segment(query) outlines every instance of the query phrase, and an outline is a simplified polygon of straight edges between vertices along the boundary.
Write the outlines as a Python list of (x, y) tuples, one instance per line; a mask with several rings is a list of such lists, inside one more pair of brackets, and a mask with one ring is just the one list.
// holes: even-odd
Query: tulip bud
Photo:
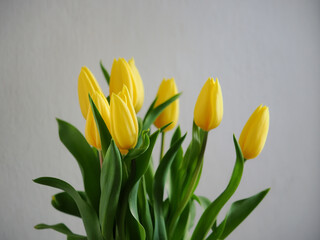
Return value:
[(139, 112), (143, 104), (144, 100), (144, 88), (142, 80), (139, 72), (135, 65), (135, 62), (133, 58), (128, 61), (128, 62), (131, 68), (132, 73), (134, 82), (136, 83), (137, 101), (136, 100), (135, 108), (136, 112)]
[(194, 108), (194, 118), (195, 124), (205, 131), (208, 131), (215, 128), (219, 126), (223, 116), (223, 101), (221, 89), (218, 79), (214, 82), (213, 78), (209, 78), (204, 85), (201, 90)]
[(82, 114), (85, 119), (87, 118), (89, 106), (90, 105), (88, 95), (93, 96), (95, 92), (101, 92), (102, 94), (102, 91), (94, 76), (88, 68), (84, 66), (81, 69), (78, 80), (78, 90), (79, 102)]
[(251, 159), (257, 157), (263, 149), (268, 134), (269, 124), (269, 110), (267, 106), (260, 105), (253, 113), (245, 125), (241, 133), (239, 140), (239, 144), (242, 150), (243, 155), (245, 159)]
[(109, 88), (110, 96), (114, 93), (117, 94), (122, 90), (124, 84), (128, 89), (135, 111), (138, 112), (142, 105), (144, 97), (144, 91), (142, 81), (139, 73), (134, 64), (134, 60), (132, 60), (130, 65), (124, 58), (119, 58), (119, 60), (114, 59), (111, 71)]
[[(163, 131), (168, 131), (174, 128), (176, 125), (178, 121), (179, 115), (179, 100), (177, 99), (165, 108), (155, 121), (154, 124), (157, 128), (160, 128), (170, 123), (171, 121), (171, 124)], [(156, 107), (169, 99), (178, 93), (174, 78), (172, 78), (167, 80), (163, 78), (163, 80), (159, 87), (157, 95), (157, 99), (155, 104), (154, 107)]]
[(115, 142), (119, 149), (122, 153), (126, 153), (128, 149), (132, 149), (136, 146), (138, 138), (138, 124), (135, 111), (133, 105), (128, 89), (124, 84), (122, 91), (118, 94), (112, 94), (111, 97), (110, 111), (111, 121), (111, 134)]
[[(96, 124), (93, 114), (91, 106), (90, 106), (88, 110), (88, 113), (86, 121), (85, 132), (85, 137), (88, 143), (98, 149), (101, 149), (101, 144), (100, 137)], [(100, 114), (109, 129), (110, 129), (110, 108), (108, 102), (105, 97), (101, 92), (94, 92), (93, 96), (92, 94), (92, 99)]]

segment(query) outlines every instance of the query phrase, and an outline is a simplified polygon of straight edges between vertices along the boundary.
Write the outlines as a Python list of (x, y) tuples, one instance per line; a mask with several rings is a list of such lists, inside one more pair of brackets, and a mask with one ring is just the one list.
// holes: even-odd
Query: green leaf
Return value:
[(165, 226), (163, 212), (163, 197), (166, 178), (171, 165), (176, 153), (184, 140), (186, 136), (185, 134), (184, 136), (174, 143), (174, 144), (167, 152), (162, 159), (155, 174), (154, 181), (153, 191), (154, 207), (155, 223), (154, 236), (153, 240), (160, 240), (167, 239), (166, 227)]
[[(150, 127), (156, 119), (161, 113), (165, 108), (177, 99), (178, 99), (181, 94), (182, 93), (178, 93), (166, 101), (155, 108), (154, 108), (151, 110), (149, 109), (144, 119), (143, 129), (145, 130), (149, 128), (151, 128)], [(153, 105), (154, 107), (154, 104)]]
[(83, 177), (84, 187), (87, 197), (97, 213), (98, 213), (100, 196), (100, 164), (97, 155), (80, 132), (80, 131), (70, 124), (62, 120), (58, 119), (57, 120), (59, 127), (59, 136), (61, 141), (70, 152), (74, 156), (77, 161)]
[(121, 157), (118, 149), (112, 140), (110, 146), (106, 154), (102, 165), (101, 176), (101, 197), (100, 202), (99, 215), (102, 233), (105, 239), (113, 239), (113, 229), (115, 216), (118, 204), (119, 197), (121, 188), (122, 176), (122, 168)]
[(244, 159), (240, 148), (235, 136), (233, 136), (236, 153), (237, 157), (236, 156), (236, 161), (231, 178), (227, 187), (221, 195), (214, 201), (208, 206), (202, 215), (192, 235), (191, 240), (200, 240), (204, 239), (211, 228), (215, 222), (217, 217), (219, 213), (222, 208), (234, 193), (239, 185), (242, 176), (244, 165)]
[(138, 192), (138, 205), (140, 220), (146, 232), (146, 239), (152, 239), (153, 233), (153, 227), (149, 204), (147, 198), (146, 188), (145, 179), (143, 176), (140, 181), (140, 184)]
[(190, 212), (192, 203), (192, 199), (187, 205), (180, 216), (174, 232), (172, 239), (179, 240), (184, 240), (187, 233), (188, 228), (190, 220), (191, 220)]
[(103, 240), (103, 238), (101, 234), (99, 221), (96, 213), (90, 204), (89, 204), (83, 200), (78, 192), (69, 184), (61, 180), (56, 178), (46, 177), (42, 177), (34, 180), (33, 181), (39, 184), (45, 185), (60, 189), (68, 193), (73, 199), (77, 205), (78, 208), (86, 231), (88, 240)]
[(207, 198), (203, 196), (198, 196), (194, 194), (193, 197), (199, 204), (203, 209), (203, 210), (207, 210), (206, 209), (211, 203), (211, 201)]
[[(172, 207), (176, 207), (177, 203), (179, 200), (181, 196), (179, 196), (180, 181), (182, 177), (180, 174), (181, 174), (181, 168), (183, 164), (183, 151), (182, 147), (180, 147), (172, 163), (170, 170), (169, 178), (168, 191), (169, 200), (170, 202)], [(181, 133), (180, 126), (178, 126), (175, 131), (172, 137), (170, 145), (171, 146), (181, 137)]]
[[(60, 211), (74, 216), (81, 217), (80, 213), (76, 204), (72, 198), (70, 197), (68, 193), (64, 192), (60, 192), (60, 193), (53, 195), (52, 198), (51, 203), (54, 208)], [(87, 201), (86, 195), (84, 192), (78, 191), (79, 195), (81, 196), (84, 201)]]
[(157, 100), (157, 97), (156, 97), (151, 104), (148, 109), (143, 120), (144, 123), (145, 121), (148, 116), (149, 116), (152, 111)]
[(153, 202), (153, 187), (154, 177), (154, 173), (153, 160), (151, 155), (150, 158), (149, 164), (146, 171), (144, 175), (145, 179), (146, 187), (146, 191), (151, 202)]
[(143, 131), (139, 138), (143, 139), (142, 140), (138, 142), (141, 142), (139, 146), (138, 144), (134, 149), (129, 150), (129, 151), (125, 157), (124, 157), (123, 161), (127, 163), (129, 163), (129, 161), (135, 158), (137, 158), (145, 152), (148, 148), (150, 144), (149, 134), (149, 130), (144, 130), (146, 131)]
[[(230, 209), (227, 214), (224, 221), (225, 222), (224, 225), (222, 234), (219, 237), (219, 239), (225, 239), (234, 229), (240, 225), (243, 220), (255, 209), (264, 198), (267, 194), (269, 192), (270, 188), (269, 188), (262, 191), (257, 194), (245, 199), (239, 200), (235, 202), (231, 205)], [(224, 223), (221, 223), (218, 228), (219, 230), (223, 224)]]
[(139, 217), (137, 200), (138, 196), (138, 192), (140, 180), (134, 186), (131, 191), (129, 195), (128, 204), (129, 202), (129, 209), (134, 221), (133, 228), (130, 229), (130, 238), (135, 239), (139, 239), (144, 240), (146, 237), (145, 229), (144, 228), (140, 222)]
[(107, 70), (106, 69), (103, 65), (102, 60), (100, 60), (100, 66), (104, 76), (106, 80), (108, 85), (109, 85), (110, 80), (110, 76)]
[(158, 136), (160, 132), (161, 131), (156, 131), (150, 136), (150, 140), (148, 136), (148, 142), (149, 144), (147, 150), (142, 153), (139, 157), (138, 156), (135, 162), (136, 166), (136, 167), (133, 179), (133, 183), (137, 182), (145, 173), (147, 170), (149, 166), (149, 164), (151, 160), (151, 156)]
[(46, 229), (51, 229), (66, 235), (68, 236), (68, 239), (72, 239), (76, 240), (76, 239), (80, 240), (84, 240), (88, 239), (86, 237), (81, 235), (75, 234), (64, 224), (62, 223), (58, 223), (60, 224), (51, 225), (43, 224), (39, 224), (34, 227), (34, 228), (39, 230)]
[(191, 198), (196, 188), (198, 181), (200, 177), (203, 164), (203, 157), (206, 145), (207, 136), (208, 136), (207, 132), (201, 135), (199, 129), (196, 125), (193, 129), (192, 139), (190, 144), (185, 155), (180, 168), (175, 175), (177, 175), (175, 191), (172, 191), (172, 196), (171, 198), (172, 202), (169, 219), (168, 218), (169, 233), (170, 238), (173, 233), (179, 217)]
[(106, 124), (100, 114), (92, 99), (90, 95), (89, 94), (89, 99), (91, 107), (96, 124), (99, 134), (101, 142), (102, 152), (102, 153), (104, 157), (109, 147), (111, 139), (111, 136)]

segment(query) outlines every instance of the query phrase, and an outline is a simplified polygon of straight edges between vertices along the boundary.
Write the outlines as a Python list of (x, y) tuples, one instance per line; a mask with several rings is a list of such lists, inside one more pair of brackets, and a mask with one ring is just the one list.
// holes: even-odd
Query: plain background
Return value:
[(202, 178), (196, 192), (212, 200), (220, 194), (226, 186), (231, 173), (235, 157), (232, 139), (233, 132), (238, 137), (246, 121), (259, 104), (266, 104), (270, 109), (270, 130), (265, 147), (259, 157), (246, 163), (243, 179), (235, 195), (219, 217), (220, 222), (232, 201), (252, 195), (270, 186), (271, 190), (265, 199), (240, 227), (231, 234), (229, 239), (265, 240), (276, 239), (301, 239), (316, 240), (320, 238), (320, 182), (319, 135), (320, 111), (319, 100), (320, 80), (320, 1), (279, 0), (263, 1), (149, 1), (44, 1), (13, 0), (0, 2), (0, 236), (0, 240), (33, 239), (66, 239), (63, 235), (50, 230), (36, 231), (33, 226), (41, 222), (51, 224), (63, 222), (77, 233), (84, 233), (82, 222), (54, 210), (50, 205), (51, 196), (58, 190), (34, 184), (32, 179), (42, 176), (60, 177), (78, 188), (82, 189), (81, 176), (75, 160), (59, 141), (55, 116), (68, 121), (84, 132), (85, 123), (78, 104), (77, 79), (82, 65), (89, 67), (106, 93), (108, 89), (98, 64), (101, 59), (110, 71), (114, 58), (123, 57), (127, 59), (134, 57), (145, 86), (145, 103), (139, 115), (143, 116), (156, 93), (162, 78), (174, 77), (179, 90), (183, 92), (180, 101), (180, 124), (183, 132), (191, 132), (194, 104), (202, 86), (209, 77), (218, 77), (222, 88), (224, 100), (224, 117), (220, 127), (210, 132)]

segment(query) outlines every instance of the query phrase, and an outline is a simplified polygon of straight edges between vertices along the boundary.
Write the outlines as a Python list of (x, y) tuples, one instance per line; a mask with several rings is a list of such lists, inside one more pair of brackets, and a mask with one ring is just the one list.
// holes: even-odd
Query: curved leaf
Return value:
[(103, 240), (103, 238), (101, 234), (99, 221), (96, 213), (90, 204), (89, 204), (83, 200), (78, 192), (69, 184), (64, 181), (61, 180), (56, 178), (46, 177), (42, 177), (34, 180), (33, 181), (39, 184), (45, 185), (60, 189), (68, 193), (73, 199), (77, 205), (78, 208), (82, 218), (87, 235), (88, 240)]
[(131, 214), (134, 219), (135, 222), (133, 231), (131, 231), (130, 238), (135, 239), (139, 239), (144, 240), (146, 237), (145, 229), (144, 228), (140, 222), (139, 217), (138, 210), (138, 206), (137, 202), (139, 185), (140, 181), (138, 181), (134, 186), (131, 191), (129, 195), (128, 201), (129, 205), (129, 209)]
[[(182, 93), (178, 93), (166, 101), (155, 108), (152, 108), (152, 110), (150, 110), (150, 107), (144, 119), (143, 125), (143, 129), (145, 130), (149, 128), (151, 128), (150, 127), (156, 119), (166, 107), (177, 99), (178, 99), (181, 94)], [(155, 101), (154, 101), (151, 106), (154, 107), (154, 105)]]
[(141, 135), (140, 134), (142, 140), (140, 141), (142, 141), (139, 146), (129, 151), (125, 157), (124, 157), (123, 161), (124, 161), (127, 163), (131, 160), (135, 158), (137, 158), (145, 152), (148, 148), (150, 144), (149, 134), (149, 130), (144, 130), (146, 131), (143, 131)]
[(211, 228), (215, 222), (219, 212), (225, 204), (235, 192), (239, 184), (241, 179), (244, 166), (244, 159), (240, 148), (235, 136), (233, 136), (236, 153), (237, 156), (236, 161), (231, 178), (227, 187), (221, 195), (214, 201), (209, 205), (202, 215), (192, 235), (191, 240), (200, 240), (204, 239)]
[(75, 234), (64, 224), (62, 223), (58, 223), (60, 224), (51, 225), (43, 224), (39, 224), (34, 227), (34, 228), (39, 230), (46, 229), (51, 229), (64, 234), (68, 236), (68, 239), (73, 239), (84, 240), (88, 239), (86, 237), (81, 235)]
[(92, 149), (78, 129), (77, 129), (72, 125), (62, 120), (58, 119), (57, 120), (59, 128), (59, 136), (61, 141), (75, 158), (77, 161), (83, 177), (84, 187), (87, 197), (97, 213), (98, 213), (100, 196), (100, 166), (99, 161), (96, 154), (93, 149)]
[(143, 176), (141, 179), (139, 188), (138, 193), (138, 205), (140, 220), (146, 232), (146, 239), (150, 239), (151, 240), (153, 235), (153, 225), (151, 216), (149, 202), (148, 204), (146, 189), (145, 179)]
[(226, 223), (221, 223), (218, 228), (223, 228), (223, 232), (222, 233), (219, 237), (219, 239), (224, 239), (250, 214), (258, 205), (264, 198), (267, 194), (269, 192), (270, 188), (269, 188), (262, 191), (257, 194), (245, 199), (239, 200), (233, 203), (232, 204), (226, 216), (224, 222)]
[[(74, 216), (81, 217), (80, 213), (77, 206), (75, 202), (70, 196), (68, 193), (64, 192), (60, 192), (60, 193), (53, 195), (52, 198), (51, 203), (54, 208), (60, 211)], [(79, 195), (81, 196), (84, 201), (88, 201), (86, 199), (86, 195), (84, 192), (78, 191)]]
[(100, 60), (100, 66), (104, 76), (108, 85), (109, 85), (110, 80), (110, 76), (108, 72), (104, 66), (103, 65), (102, 60)]
[(102, 153), (104, 157), (109, 147), (111, 140), (111, 136), (106, 124), (100, 114), (92, 99), (90, 95), (89, 94), (89, 99), (93, 114), (97, 128), (98, 129), (101, 142)]

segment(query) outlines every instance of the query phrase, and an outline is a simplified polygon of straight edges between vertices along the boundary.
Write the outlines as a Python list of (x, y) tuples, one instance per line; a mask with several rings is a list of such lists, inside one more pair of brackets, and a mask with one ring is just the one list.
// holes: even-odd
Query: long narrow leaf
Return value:
[[(80, 213), (77, 206), (75, 202), (70, 196), (68, 193), (64, 192), (60, 192), (60, 193), (53, 195), (52, 198), (51, 203), (54, 208), (60, 211), (74, 216), (81, 217)], [(87, 201), (86, 196), (86, 195), (84, 192), (78, 191), (83, 200)]]
[(187, 135), (185, 135), (176, 141), (173, 145), (167, 152), (161, 161), (155, 174), (154, 181), (153, 191), (154, 203), (155, 227), (154, 232), (154, 240), (162, 240), (167, 239), (166, 227), (165, 225), (163, 213), (163, 197), (166, 178), (171, 165), (176, 153)]
[[(239, 200), (233, 203), (230, 208), (226, 216), (225, 221), (226, 222), (224, 227), (223, 232), (219, 237), (219, 239), (224, 239), (242, 222), (259, 204), (264, 198), (267, 194), (269, 192), (270, 188), (269, 188), (262, 191), (257, 194), (245, 199)], [(220, 224), (218, 228), (219, 228), (222, 224)]]
[(58, 124), (59, 128), (59, 136), (61, 141), (75, 158), (77, 161), (83, 177), (84, 187), (87, 197), (97, 213), (98, 213), (100, 196), (100, 166), (99, 161), (96, 154), (93, 149), (92, 149), (78, 129), (63, 120), (57, 119)]
[(134, 230), (133, 228), (130, 235), (130, 238), (139, 240), (143, 240), (147, 237), (146, 236), (145, 230), (143, 226), (140, 222), (138, 210), (138, 202), (137, 204), (138, 198), (138, 192), (140, 180), (134, 186), (131, 191), (129, 195), (128, 204), (129, 202), (129, 209), (134, 221), (135, 221), (133, 225), (134, 226)]
[(75, 234), (64, 224), (62, 223), (58, 223), (60, 224), (51, 225), (43, 224), (39, 224), (34, 227), (36, 229), (40, 230), (47, 229), (51, 229), (66, 235), (71, 239), (85, 240), (87, 239), (86, 237), (81, 235)]
[(113, 226), (121, 188), (122, 174), (122, 166), (120, 153), (115, 144), (112, 140), (110, 146), (104, 158), (101, 173), (101, 195), (99, 213), (101, 227), (102, 233), (105, 239), (113, 239)]
[(108, 72), (104, 66), (103, 65), (102, 60), (100, 60), (100, 66), (104, 76), (108, 85), (109, 85), (110, 80), (110, 76)]
[(202, 215), (192, 235), (191, 240), (200, 240), (204, 239), (211, 228), (215, 222), (219, 212), (226, 203), (235, 192), (240, 182), (242, 175), (244, 164), (244, 159), (240, 148), (235, 136), (233, 136), (236, 153), (236, 161), (231, 178), (227, 187), (221, 195), (213, 202), (209, 205)]
[(154, 108), (149, 112), (148, 113), (150, 114), (147, 114), (144, 120), (143, 127), (144, 130), (148, 129), (153, 123), (156, 119), (167, 106), (177, 99), (178, 99), (181, 94), (182, 93), (178, 93), (166, 101), (155, 108)]
[(49, 186), (60, 189), (68, 193), (73, 199), (77, 205), (83, 221), (85, 229), (87, 234), (88, 240), (103, 240), (103, 238), (101, 234), (99, 221), (96, 213), (90, 204), (89, 204), (82, 199), (80, 195), (71, 185), (66, 182), (56, 178), (46, 177), (42, 177), (34, 180), (36, 183)]
[(138, 192), (138, 205), (140, 220), (146, 232), (146, 239), (150, 239), (151, 240), (153, 235), (153, 225), (151, 216), (149, 202), (148, 204), (146, 189), (145, 179), (146, 178), (142, 177), (140, 182), (140, 186)]
[(111, 139), (111, 136), (105, 122), (104, 121), (100, 114), (91, 97), (90, 95), (89, 98), (89, 99), (93, 114), (99, 134), (101, 142), (102, 152), (102, 153), (104, 157), (109, 147)]

